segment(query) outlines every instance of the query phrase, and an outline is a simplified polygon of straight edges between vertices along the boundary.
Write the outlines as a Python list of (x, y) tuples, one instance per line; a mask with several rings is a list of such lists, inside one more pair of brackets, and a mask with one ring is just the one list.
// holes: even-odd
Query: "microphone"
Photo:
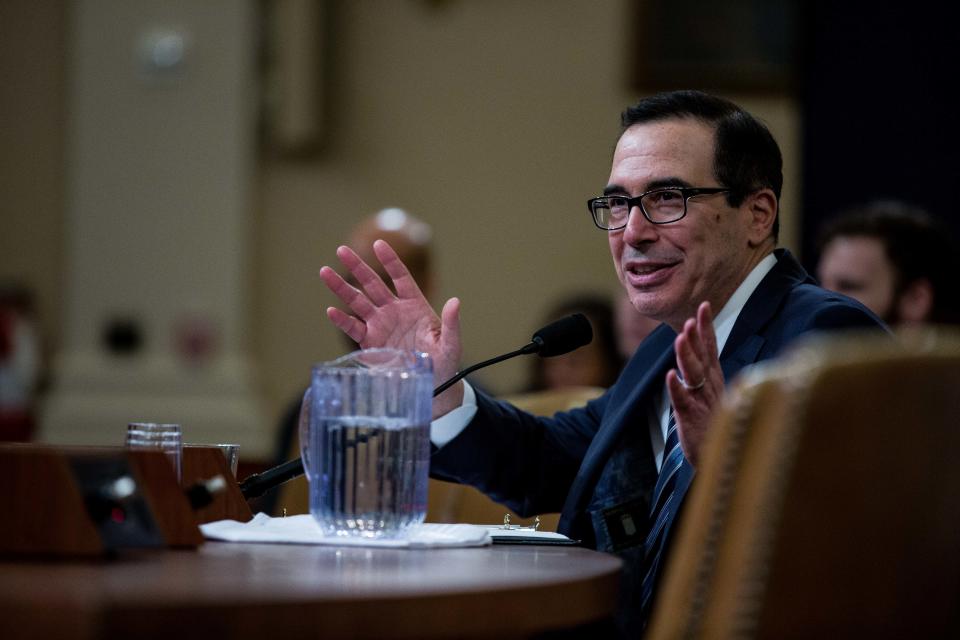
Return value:
[[(517, 356), (537, 353), (542, 357), (551, 357), (565, 354), (590, 343), (593, 337), (592, 326), (583, 314), (576, 313), (557, 320), (543, 327), (534, 333), (530, 342), (519, 349), (481, 362), (458, 372), (452, 377), (434, 389), (433, 396), (435, 397), (472, 372)], [(304, 474), (302, 459), (298, 457), (258, 474), (254, 474), (246, 478), (240, 485), (241, 494), (247, 499), (259, 497), (268, 490)]]
[(247, 477), (240, 485), (240, 490), (244, 498), (248, 499), (260, 497), (267, 491), (299, 476), (304, 474), (302, 458), (297, 457), (270, 469)]
[(535, 352), (542, 357), (551, 357), (565, 354), (590, 343), (593, 338), (593, 331), (590, 322), (583, 314), (575, 313), (548, 324), (533, 334), (531, 343), (539, 346)]

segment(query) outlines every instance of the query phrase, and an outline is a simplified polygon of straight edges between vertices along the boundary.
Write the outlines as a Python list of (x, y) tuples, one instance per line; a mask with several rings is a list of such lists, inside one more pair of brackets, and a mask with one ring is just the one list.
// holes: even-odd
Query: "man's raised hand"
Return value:
[(696, 467), (699, 462), (701, 450), (712, 416), (722, 397), (724, 390), (724, 378), (720, 363), (710, 304), (704, 301), (698, 307), (696, 317), (687, 320), (674, 343), (679, 374), (677, 369), (672, 369), (667, 373), (666, 382), (671, 402), (676, 416), (679, 440), (685, 456), (692, 466)]
[[(459, 300), (455, 297), (447, 301), (438, 317), (408, 270), (391, 246), (381, 239), (373, 244), (374, 253), (393, 283), (396, 295), (372, 268), (349, 247), (339, 246), (337, 256), (358, 283), (356, 287), (348, 283), (332, 268), (325, 266), (319, 271), (321, 279), (351, 313), (333, 306), (327, 309), (327, 315), (335, 325), (363, 348), (390, 348), (421, 351), (430, 355), (433, 361), (435, 382), (441, 382), (455, 375), (461, 356), (459, 317)], [(462, 384), (456, 384), (434, 400), (434, 417), (441, 416), (461, 404), (463, 389)]]

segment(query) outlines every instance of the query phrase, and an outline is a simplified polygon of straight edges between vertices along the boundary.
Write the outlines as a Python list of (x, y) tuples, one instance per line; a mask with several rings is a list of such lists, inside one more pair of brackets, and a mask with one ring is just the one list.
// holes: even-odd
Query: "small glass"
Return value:
[(182, 446), (189, 447), (217, 448), (222, 452), (227, 462), (227, 465), (234, 478), (236, 478), (239, 458), (239, 444), (227, 444), (187, 443)]
[(180, 424), (146, 423), (128, 423), (126, 439), (126, 447), (132, 449), (155, 449), (163, 451), (171, 461), (177, 481), (182, 482), (182, 432)]

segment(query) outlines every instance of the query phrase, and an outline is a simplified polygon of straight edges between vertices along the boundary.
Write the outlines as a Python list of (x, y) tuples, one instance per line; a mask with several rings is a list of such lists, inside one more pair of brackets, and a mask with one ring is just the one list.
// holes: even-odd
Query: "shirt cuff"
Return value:
[(473, 418), (477, 410), (476, 395), (471, 385), (464, 380), (464, 394), (461, 406), (431, 422), (430, 437), (432, 444), (438, 447), (442, 447), (456, 437), (469, 423)]

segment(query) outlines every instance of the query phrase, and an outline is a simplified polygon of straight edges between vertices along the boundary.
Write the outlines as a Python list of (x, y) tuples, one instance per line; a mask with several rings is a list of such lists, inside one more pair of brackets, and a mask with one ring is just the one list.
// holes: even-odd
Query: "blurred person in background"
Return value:
[(580, 387), (608, 388), (615, 382), (626, 361), (619, 352), (615, 333), (613, 308), (607, 299), (592, 295), (582, 294), (565, 299), (551, 309), (544, 324), (575, 313), (582, 313), (589, 321), (593, 330), (593, 340), (587, 345), (563, 355), (546, 358), (530, 358), (530, 385), (527, 391), (540, 391)]
[(35, 327), (32, 296), (26, 288), (18, 285), (7, 285), (0, 288), (0, 441), (30, 441), (33, 429), (33, 414), (35, 395), (40, 374), (41, 357), (38, 335)]
[(957, 323), (960, 319), (956, 278), (958, 263), (955, 244), (948, 231), (924, 210), (906, 203), (892, 200), (877, 200), (845, 211), (828, 222), (822, 230), (819, 243), (820, 256), (817, 268), (818, 276), (824, 287), (852, 297), (866, 306), (891, 326), (916, 325), (924, 323)]
[[(377, 239), (382, 239), (388, 242), (397, 252), (419, 284), (425, 296), (430, 300), (436, 288), (436, 278), (432, 265), (433, 261), (431, 244), (432, 230), (428, 224), (399, 208), (386, 208), (364, 219), (351, 231), (346, 244), (354, 250), (363, 259), (379, 265), (374, 256), (372, 246)], [(345, 277), (352, 283), (352, 276), (346, 273)], [(386, 278), (386, 273), (381, 270), (380, 276)], [(355, 343), (350, 341), (351, 349), (355, 348)]]

